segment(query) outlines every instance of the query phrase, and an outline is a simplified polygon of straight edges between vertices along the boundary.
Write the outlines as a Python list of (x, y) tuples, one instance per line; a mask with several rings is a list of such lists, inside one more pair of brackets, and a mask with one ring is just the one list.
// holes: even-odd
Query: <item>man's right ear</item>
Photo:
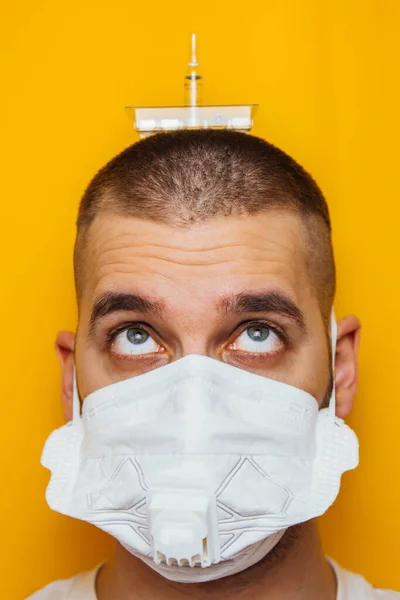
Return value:
[(67, 331), (62, 331), (58, 333), (55, 344), (56, 351), (62, 370), (62, 382), (61, 395), (63, 407), (64, 417), (66, 421), (72, 420), (74, 373), (74, 343), (75, 337), (74, 333)]

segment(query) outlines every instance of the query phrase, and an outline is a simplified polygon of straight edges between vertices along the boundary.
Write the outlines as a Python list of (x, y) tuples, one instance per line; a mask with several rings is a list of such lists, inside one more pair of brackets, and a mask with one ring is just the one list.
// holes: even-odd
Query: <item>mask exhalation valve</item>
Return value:
[(215, 496), (210, 495), (193, 493), (181, 491), (156, 491), (148, 493), (148, 509), (149, 527), (153, 542), (152, 547), (153, 559), (156, 564), (161, 564), (181, 566), (196, 566), (207, 567), (220, 561), (220, 550)]

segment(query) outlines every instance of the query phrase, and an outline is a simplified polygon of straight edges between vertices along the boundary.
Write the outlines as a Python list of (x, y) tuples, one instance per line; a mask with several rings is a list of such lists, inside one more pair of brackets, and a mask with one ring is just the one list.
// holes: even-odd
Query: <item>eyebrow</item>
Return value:
[[(305, 318), (299, 307), (289, 297), (277, 292), (267, 293), (247, 293), (233, 294), (222, 298), (218, 303), (218, 308), (224, 315), (233, 314), (274, 312), (288, 317), (295, 322), (302, 332), (306, 332)], [(107, 315), (117, 312), (128, 311), (145, 314), (160, 315), (164, 312), (163, 304), (135, 294), (120, 292), (106, 292), (97, 299), (91, 312), (89, 331), (93, 332), (96, 323)]]
[(90, 324), (89, 330), (92, 332), (97, 322), (101, 319), (108, 315), (116, 312), (127, 311), (135, 312), (145, 314), (161, 314), (163, 311), (163, 305), (159, 303), (135, 294), (119, 292), (106, 292), (97, 299), (91, 311)]
[(273, 312), (288, 317), (295, 322), (302, 332), (306, 332), (306, 327), (304, 314), (298, 306), (288, 297), (278, 292), (271, 292), (269, 293), (242, 293), (235, 295), (226, 296), (220, 301), (219, 306), (222, 311), (226, 314), (257, 313)]

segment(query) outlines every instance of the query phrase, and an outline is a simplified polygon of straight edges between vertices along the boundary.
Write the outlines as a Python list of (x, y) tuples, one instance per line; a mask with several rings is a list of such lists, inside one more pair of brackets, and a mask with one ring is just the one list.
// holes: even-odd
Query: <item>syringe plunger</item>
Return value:
[(185, 95), (185, 105), (194, 106), (201, 104), (202, 100), (201, 96), (202, 88), (202, 77), (199, 73), (197, 67), (199, 66), (196, 55), (196, 34), (193, 32), (191, 39), (191, 60), (188, 64), (188, 71), (185, 77), (185, 87), (184, 91)]

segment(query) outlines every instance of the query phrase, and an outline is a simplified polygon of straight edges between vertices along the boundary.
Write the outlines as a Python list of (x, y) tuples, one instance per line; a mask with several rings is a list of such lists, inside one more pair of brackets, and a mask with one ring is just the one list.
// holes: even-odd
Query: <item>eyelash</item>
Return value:
[[(252, 320), (240, 324), (236, 329), (232, 335), (230, 339), (233, 339), (227, 345), (231, 345), (247, 328), (261, 326), (266, 327), (279, 338), (280, 341), (288, 347), (289, 342), (287, 334), (282, 329), (275, 325), (272, 325), (268, 322), (264, 320)], [(257, 354), (261, 354), (261, 352)]]
[[(228, 346), (233, 343), (236, 338), (248, 328), (254, 326), (259, 326), (268, 327), (282, 342), (286, 347), (289, 346), (289, 340), (286, 332), (276, 325), (272, 325), (268, 322), (263, 320), (252, 320), (241, 323), (230, 337), (232, 341), (228, 342)], [(107, 333), (106, 338), (106, 347), (110, 348), (118, 335), (124, 331), (133, 328), (144, 331), (151, 337), (157, 335), (154, 330), (145, 324), (138, 322), (128, 322), (121, 325)]]
[(128, 322), (121, 325), (107, 333), (106, 338), (106, 345), (107, 347), (111, 346), (114, 341), (119, 334), (131, 328), (138, 329), (147, 333), (148, 335), (153, 337), (155, 333), (153, 330), (146, 325), (139, 322)]

